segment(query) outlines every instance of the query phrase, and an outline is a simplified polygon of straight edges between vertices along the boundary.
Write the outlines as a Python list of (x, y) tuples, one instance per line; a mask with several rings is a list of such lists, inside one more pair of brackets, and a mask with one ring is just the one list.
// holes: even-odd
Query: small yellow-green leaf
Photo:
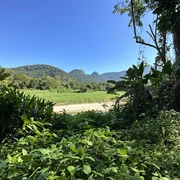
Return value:
[(68, 171), (71, 175), (72, 177), (74, 174), (75, 167), (73, 166), (68, 166), (67, 169)]
[(22, 153), (23, 155), (27, 155), (27, 151), (24, 149), (22, 149)]
[(84, 173), (86, 174), (90, 174), (91, 172), (91, 167), (88, 165), (84, 165), (83, 168)]
[(126, 149), (120, 149), (120, 154), (123, 155), (127, 155), (127, 153)]

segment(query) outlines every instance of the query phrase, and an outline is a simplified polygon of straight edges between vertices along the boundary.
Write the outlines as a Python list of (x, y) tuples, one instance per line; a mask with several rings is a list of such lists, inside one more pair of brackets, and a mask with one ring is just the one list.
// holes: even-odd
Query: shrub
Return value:
[(24, 123), (24, 119), (21, 117), (25, 116), (29, 119), (33, 119), (35, 121), (51, 121), (53, 110), (53, 103), (49, 102), (45, 102), (45, 100), (37, 98), (34, 95), (33, 97), (26, 95), (18, 90), (4, 87), (3, 89), (2, 87), (2, 91), (0, 94), (0, 130), (1, 136), (0, 143), (4, 138), (5, 136), (10, 134), (14, 134), (17, 129), (21, 128)]

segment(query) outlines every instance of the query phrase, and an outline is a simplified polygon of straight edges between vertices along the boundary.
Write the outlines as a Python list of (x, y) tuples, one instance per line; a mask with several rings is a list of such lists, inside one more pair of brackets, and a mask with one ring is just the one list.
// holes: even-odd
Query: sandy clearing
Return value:
[(65, 105), (59, 106), (54, 106), (54, 109), (53, 109), (55, 113), (60, 113), (64, 112), (65, 109), (66, 113), (71, 114), (75, 113), (82, 112), (90, 110), (100, 111), (105, 112), (109, 110), (114, 104), (114, 102), (104, 102), (102, 103), (96, 103), (80, 104)]

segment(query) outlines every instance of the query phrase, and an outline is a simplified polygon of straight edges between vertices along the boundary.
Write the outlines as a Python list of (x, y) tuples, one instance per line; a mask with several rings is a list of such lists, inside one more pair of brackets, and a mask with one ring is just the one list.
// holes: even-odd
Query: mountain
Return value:
[(125, 70), (120, 72), (110, 72), (104, 73), (100, 75), (99, 73), (95, 72), (94, 72), (90, 75), (84, 73), (84, 71), (76, 69), (72, 71), (71, 70), (70, 74), (78, 79), (80, 79), (86, 82), (107, 82), (107, 80), (113, 80), (118, 81), (122, 78), (119, 78), (125, 76), (126, 72)]
[(101, 74), (101, 77), (107, 81), (108, 80), (113, 80), (118, 81), (122, 78), (119, 78), (125, 76), (126, 72), (126, 70), (123, 71), (119, 72), (110, 72)]
[(72, 70), (69, 74), (75, 77), (76, 78), (82, 80), (80, 81), (89, 82), (107, 82), (105, 81), (107, 80), (100, 76), (97, 72), (93, 72), (91, 75), (85, 74), (83, 70), (73, 69), (75, 70)]
[(35, 65), (30, 65), (22, 66), (14, 68), (10, 68), (13, 72), (18, 73), (25, 74), (27, 76), (35, 78), (42, 78), (44, 76), (49, 76), (53, 77), (58, 76), (60, 79), (60, 81), (65, 82), (70, 82), (76, 80), (75, 78), (68, 73), (56, 67), (55, 67), (48, 65), (42, 64), (39, 64)]
[[(82, 70), (75, 69), (68, 73), (56, 67), (55, 67), (48, 65), (40, 64), (36, 64), (38, 65), (30, 65), (22, 66), (14, 68), (10, 68), (7, 70), (10, 70), (15, 73), (19, 73), (24, 74), (30, 77), (38, 78), (42, 78), (44, 76), (49, 76), (53, 77), (58, 76), (62, 82), (67, 82), (67, 83), (72, 81), (85, 82), (89, 82), (87, 83), (94, 82), (107, 82), (107, 80), (113, 80), (117, 81), (121, 80), (120, 76), (121, 77), (125, 76), (126, 72), (126, 70), (118, 72), (107, 72), (102, 74), (96, 73), (98, 72), (93, 72), (91, 75), (87, 74)], [(149, 73), (151, 67), (150, 66), (145, 68), (145, 74)]]
[(70, 72), (69, 73), (70, 75), (80, 80), (80, 81), (87, 82), (91, 82), (91, 79), (89, 75), (85, 74), (83, 70), (73, 69), (75, 70), (73, 70)]

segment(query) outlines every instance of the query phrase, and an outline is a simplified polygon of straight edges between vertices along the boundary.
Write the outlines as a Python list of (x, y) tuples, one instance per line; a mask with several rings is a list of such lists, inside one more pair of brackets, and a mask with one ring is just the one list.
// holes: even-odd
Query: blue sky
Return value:
[[(133, 38), (133, 29), (128, 27), (129, 18), (125, 15), (121, 16), (118, 14), (112, 14), (113, 6), (119, 1), (115, 0), (34, 0), (0, 0), (0, 66), (8, 68), (26, 65), (41, 64), (46, 64), (54, 66), (69, 72), (74, 69), (82, 69), (85, 73), (90, 74), (95, 71), (99, 73), (110, 72), (115, 72), (128, 69), (133, 64), (137, 64), (140, 50), (144, 49), (144, 47), (137, 44)], [(153, 49), (146, 47), (144, 55), (149, 63), (152, 63), (156, 53)], [(151, 19), (147, 17), (147, 22)]]

